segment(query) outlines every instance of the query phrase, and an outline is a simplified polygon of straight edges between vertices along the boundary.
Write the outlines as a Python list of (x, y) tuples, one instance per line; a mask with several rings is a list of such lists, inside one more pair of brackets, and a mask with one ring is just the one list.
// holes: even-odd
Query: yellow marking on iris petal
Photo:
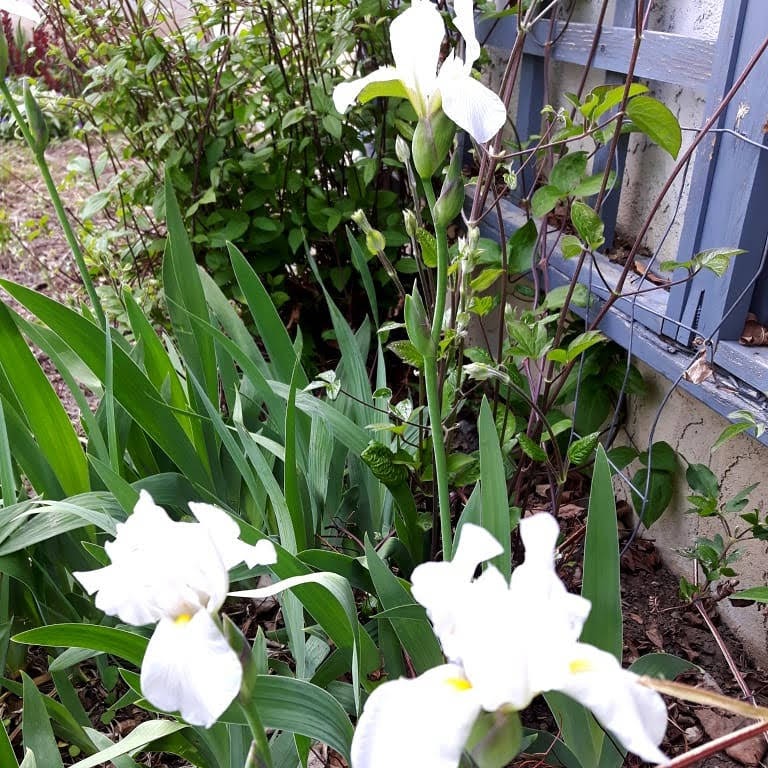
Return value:
[(467, 680), (463, 678), (455, 677), (451, 677), (446, 679), (446, 683), (457, 691), (463, 691), (471, 689), (472, 687), (471, 683)]
[(577, 674), (590, 671), (592, 667), (591, 663), (585, 659), (575, 659), (570, 662), (569, 667), (569, 671), (573, 674)]
[(173, 620), (176, 625), (183, 625), (190, 622), (192, 618), (191, 614), (186, 613), (182, 613)]

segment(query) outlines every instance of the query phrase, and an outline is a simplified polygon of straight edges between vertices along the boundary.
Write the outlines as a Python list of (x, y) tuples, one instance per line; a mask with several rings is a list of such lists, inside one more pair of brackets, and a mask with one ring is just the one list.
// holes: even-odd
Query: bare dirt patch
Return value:
[[(46, 188), (29, 149), (21, 142), (0, 142), (0, 276), (40, 292), (62, 303), (76, 305), (84, 298), (84, 290), (73, 258), (58, 222)], [(82, 201), (94, 191), (82, 182), (75, 183), (68, 175), (67, 166), (71, 159), (84, 153), (85, 149), (80, 142), (71, 139), (53, 143), (45, 154), (53, 177), (72, 220), (76, 220)], [(37, 357), (74, 423), (79, 425), (79, 410), (66, 384), (45, 355), (35, 349)], [(2, 298), (14, 309), (27, 316), (24, 310), (5, 293)]]

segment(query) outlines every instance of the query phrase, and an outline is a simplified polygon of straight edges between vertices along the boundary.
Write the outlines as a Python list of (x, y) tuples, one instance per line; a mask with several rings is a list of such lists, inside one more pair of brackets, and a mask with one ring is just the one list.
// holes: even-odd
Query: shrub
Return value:
[(347, 0), (319, 5), (301, 0), (286, 0), (278, 11), (270, 4), (235, 9), (235, 5), (193, 2), (187, 19), (175, 16), (172, 7), (160, 2), (152, 12), (142, 3), (134, 10), (113, 0), (95, 8), (83, 2), (52, 2), (47, 11), (64, 38), (60, 51), (83, 93), (74, 105), (83, 122), (83, 137), (99, 139), (92, 147), (103, 148), (103, 158), (83, 165), (97, 177), (99, 168), (111, 172), (110, 180), (95, 179), (103, 187), (86, 203), (83, 213), (86, 219), (103, 210), (130, 236), (122, 257), (132, 262), (137, 255), (152, 259), (164, 248), (162, 174), (171, 178), (197, 255), (220, 285), (235, 290), (232, 270), (224, 248), (227, 241), (235, 243), (259, 273), (284, 272), (287, 265), (297, 263), (288, 276), (303, 275), (305, 243), (312, 247), (322, 271), (340, 291), (351, 276), (343, 221), (359, 206), (375, 212), (376, 224), (387, 232), (391, 245), (400, 245), (397, 181), (380, 159), (393, 138), (395, 114), (375, 103), (344, 122), (334, 108), (329, 94), (339, 78), (339, 65), (353, 59), (360, 45), (368, 58), (383, 59), (386, 49), (379, 18), (384, 10), (378, 0)]

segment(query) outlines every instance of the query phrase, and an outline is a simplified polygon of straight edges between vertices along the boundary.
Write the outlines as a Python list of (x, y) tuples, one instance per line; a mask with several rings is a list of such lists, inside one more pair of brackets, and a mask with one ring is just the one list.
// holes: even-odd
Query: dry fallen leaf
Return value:
[(706, 355), (705, 350), (702, 350), (683, 374), (684, 379), (698, 385), (714, 375), (714, 371), (712, 366), (706, 359)]
[(572, 503), (560, 505), (558, 512), (558, 517), (562, 519), (567, 519), (581, 517), (584, 513), (584, 507)]
[(745, 325), (739, 340), (741, 344), (751, 346), (757, 346), (768, 345), (768, 328), (760, 323), (756, 315), (752, 312), (748, 313), (745, 321)]
[[(754, 722), (754, 719), (713, 707), (698, 707), (693, 710), (709, 739), (715, 739), (733, 732)], [(757, 736), (751, 739), (737, 743), (724, 751), (734, 760), (744, 765), (750, 766), (759, 765), (765, 753), (767, 745), (763, 736)], [(708, 672), (703, 672), (701, 684), (697, 688), (722, 696), (723, 692), (716, 680)]]
[[(730, 733), (754, 722), (746, 718), (719, 710), (704, 708), (700, 708), (695, 710), (697, 716), (709, 739), (715, 739)], [(746, 766), (754, 766), (759, 764), (766, 750), (766, 743), (761, 735), (729, 747), (725, 751), (731, 758)]]
[(633, 264), (634, 271), (642, 277), (657, 286), (670, 286), (670, 280), (662, 277), (652, 272), (649, 265), (639, 263), (635, 261)]
[(646, 636), (653, 644), (657, 649), (663, 650), (664, 646), (663, 638), (657, 625), (653, 624), (647, 627), (645, 632)]

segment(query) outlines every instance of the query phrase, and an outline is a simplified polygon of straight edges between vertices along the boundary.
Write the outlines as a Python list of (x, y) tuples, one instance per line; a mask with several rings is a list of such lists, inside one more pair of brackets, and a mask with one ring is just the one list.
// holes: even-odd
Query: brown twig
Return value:
[(673, 681), (645, 676), (641, 676), (639, 680), (640, 684), (664, 694), (690, 702), (720, 709), (745, 717), (768, 722), (768, 707), (763, 707), (747, 703), (739, 699), (723, 695), (707, 689)]
[[(706, 624), (710, 632), (725, 660), (735, 680), (739, 686), (745, 698), (749, 700), (754, 706), (758, 706), (754, 695), (737, 666), (735, 661), (721, 635), (712, 621), (702, 601), (696, 601), (695, 605)], [(763, 738), (768, 742), (768, 734), (764, 734)]]

